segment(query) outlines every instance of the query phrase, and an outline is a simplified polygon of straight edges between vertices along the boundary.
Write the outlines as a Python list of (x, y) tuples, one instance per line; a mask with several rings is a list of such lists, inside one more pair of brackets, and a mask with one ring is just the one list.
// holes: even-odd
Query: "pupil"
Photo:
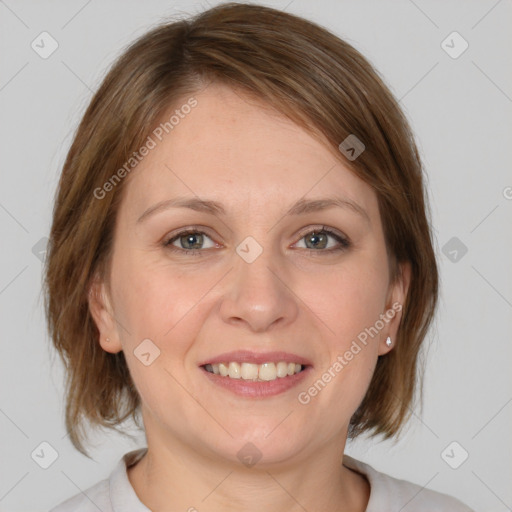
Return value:
[[(202, 235), (200, 234), (189, 234), (184, 237), (186, 240), (186, 247), (191, 249), (200, 248), (202, 240)], [(199, 238), (199, 242), (194, 242), (195, 238), (196, 239)], [(194, 247), (191, 247), (187, 246), (187, 244), (190, 244)]]
[[(325, 234), (321, 234), (313, 233), (308, 239), (313, 241), (313, 248), (316, 248), (320, 246), (323, 248), (325, 247), (325, 243), (327, 239), (326, 235)], [(321, 243), (324, 242), (323, 244)]]

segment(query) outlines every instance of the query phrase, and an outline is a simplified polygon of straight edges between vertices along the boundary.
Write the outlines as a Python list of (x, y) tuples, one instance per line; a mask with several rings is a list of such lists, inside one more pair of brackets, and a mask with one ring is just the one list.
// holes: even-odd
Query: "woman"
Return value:
[(199, 510), (470, 511), (453, 498), (383, 474), (343, 453), (347, 439), (363, 434), (396, 436), (406, 421), (415, 389), (418, 352), (434, 314), (438, 289), (438, 275), (427, 214), (421, 164), (410, 129), (394, 98), (367, 61), (352, 47), (320, 27), (295, 16), (257, 5), (223, 4), (191, 19), (161, 25), (136, 41), (113, 66), (86, 110), (64, 165), (55, 207), (46, 272), (47, 312), (51, 336), (66, 364), (69, 378), (65, 421), (73, 444), (86, 455), (84, 423), (115, 428), (126, 418), (142, 419), (148, 447), (125, 454), (109, 478), (53, 509), (57, 512), (76, 510), (129, 511)]

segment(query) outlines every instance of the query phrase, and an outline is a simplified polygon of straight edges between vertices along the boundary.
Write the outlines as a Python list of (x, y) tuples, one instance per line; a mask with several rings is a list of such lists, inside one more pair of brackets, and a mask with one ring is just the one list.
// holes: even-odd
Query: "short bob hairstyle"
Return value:
[[(118, 430), (123, 421), (132, 417), (139, 429), (140, 399), (129, 372), (123, 352), (109, 354), (99, 346), (99, 333), (89, 310), (88, 300), (92, 281), (100, 277), (108, 285), (114, 226), (123, 191), (130, 176), (118, 181), (108, 194), (97, 193), (143, 144), (171, 107), (215, 80), (259, 99), (316, 136), (327, 140), (344, 164), (376, 192), (393, 280), (400, 278), (398, 263), (411, 262), (411, 279), (394, 350), (379, 358), (368, 392), (350, 421), (349, 438), (365, 432), (371, 436), (381, 434), (386, 438), (398, 435), (409, 416), (416, 389), (421, 389), (422, 364), (418, 353), (433, 319), (438, 298), (438, 275), (421, 160), (407, 121), (396, 100), (370, 63), (354, 48), (325, 29), (300, 17), (259, 5), (225, 3), (186, 19), (167, 21), (141, 36), (123, 52), (108, 72), (84, 113), (66, 158), (56, 194), (45, 269), (45, 308), (50, 336), (65, 365), (67, 378), (65, 423), (74, 447), (87, 456), (83, 443), (89, 437), (83, 423)], [(365, 149), (356, 160), (346, 158), (337, 148), (351, 133), (364, 143)]]

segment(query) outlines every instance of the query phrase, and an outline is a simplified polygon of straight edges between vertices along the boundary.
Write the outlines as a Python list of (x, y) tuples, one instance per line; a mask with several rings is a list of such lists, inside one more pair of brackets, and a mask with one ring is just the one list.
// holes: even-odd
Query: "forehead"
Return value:
[[(244, 210), (249, 204), (269, 208), (269, 199), (275, 198), (276, 206), (284, 207), (302, 197), (332, 195), (337, 193), (355, 201), (369, 211), (377, 207), (374, 191), (348, 168), (329, 146), (261, 101), (247, 96), (224, 85), (213, 83), (201, 92), (194, 94), (197, 104), (188, 114), (182, 114), (177, 124), (160, 141), (155, 139), (156, 145), (136, 167), (130, 177), (122, 207), (132, 216), (156, 202), (183, 195), (208, 197)], [(179, 106), (187, 103), (188, 97), (176, 103), (162, 121), (166, 121)]]

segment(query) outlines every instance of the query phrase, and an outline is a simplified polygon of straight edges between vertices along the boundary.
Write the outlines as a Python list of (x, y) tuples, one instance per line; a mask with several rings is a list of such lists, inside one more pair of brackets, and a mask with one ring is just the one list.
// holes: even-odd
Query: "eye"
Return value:
[[(165, 248), (174, 252), (189, 255), (200, 255), (205, 252), (204, 249), (210, 249), (218, 246), (206, 233), (196, 228), (190, 228), (177, 233), (162, 243)], [(302, 235), (300, 241), (305, 240), (305, 247), (298, 247), (307, 249), (312, 253), (331, 253), (348, 249), (352, 243), (345, 237), (329, 228), (323, 226), (306, 232)]]
[[(196, 254), (202, 251), (201, 250), (215, 247), (216, 245), (209, 236), (205, 233), (196, 229), (188, 229), (178, 233), (165, 241), (163, 245), (172, 251), (190, 254)], [(204, 245), (206, 240), (210, 240), (210, 244), (205, 246)]]
[[(312, 251), (327, 252), (329, 253), (337, 251), (345, 250), (351, 246), (349, 240), (340, 234), (324, 226), (323, 227), (308, 231), (302, 235), (301, 240), (305, 240), (305, 248)], [(336, 241), (333, 243), (329, 243), (329, 239)]]

